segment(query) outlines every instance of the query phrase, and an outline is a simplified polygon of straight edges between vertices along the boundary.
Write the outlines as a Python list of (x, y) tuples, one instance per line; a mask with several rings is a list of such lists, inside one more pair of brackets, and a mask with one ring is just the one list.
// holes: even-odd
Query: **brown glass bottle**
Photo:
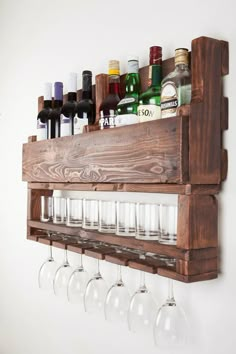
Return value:
[(99, 125), (100, 129), (114, 128), (116, 126), (115, 121), (115, 120), (117, 113), (117, 104), (119, 103), (120, 99), (120, 76), (119, 61), (115, 60), (110, 60), (109, 63), (109, 68), (108, 72), (109, 78), (109, 93), (101, 104), (100, 106), (99, 113), (100, 118), (99, 119)]

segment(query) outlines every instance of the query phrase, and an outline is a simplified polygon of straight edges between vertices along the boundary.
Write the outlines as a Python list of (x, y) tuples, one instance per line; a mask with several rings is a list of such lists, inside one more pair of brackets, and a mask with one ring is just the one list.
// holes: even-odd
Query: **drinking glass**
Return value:
[(156, 310), (157, 306), (150, 292), (147, 288), (145, 282), (145, 273), (142, 271), (140, 271), (140, 286), (138, 290), (134, 294), (131, 299), (129, 306), (128, 315), (128, 324), (129, 330), (133, 332), (138, 333), (148, 332), (152, 328), (154, 323)]
[(134, 236), (138, 239), (151, 240), (159, 240), (160, 234), (160, 206), (159, 204), (149, 203), (137, 203), (136, 206), (136, 236)]
[(99, 265), (99, 260), (97, 260), (97, 271), (94, 275), (88, 282), (85, 292), (84, 297), (84, 305), (85, 311), (89, 313), (102, 312), (104, 309), (104, 303), (107, 292), (107, 286), (104, 280), (101, 275)]
[(64, 298), (64, 299), (67, 298), (67, 285), (69, 280), (70, 274), (71, 276), (72, 269), (68, 261), (67, 249), (65, 249), (64, 252), (64, 260), (62, 264), (56, 271), (53, 283), (54, 294), (59, 297)]
[(62, 224), (66, 222), (66, 199), (62, 197), (53, 197), (53, 223)]
[(87, 199), (83, 199), (83, 220), (82, 227), (86, 229), (98, 229), (98, 200)]
[(171, 205), (161, 204), (160, 209), (160, 228), (161, 230), (159, 242), (164, 244), (168, 244), (175, 245), (177, 240), (177, 219), (178, 209), (176, 205)]
[(135, 222), (136, 206), (134, 202), (118, 201), (117, 202), (117, 221), (116, 234), (122, 236), (135, 236)]
[(50, 196), (41, 196), (41, 203), (40, 220), (41, 222), (45, 222), (52, 221), (53, 215), (53, 198)]
[(154, 328), (154, 340), (156, 345), (161, 349), (176, 350), (180, 349), (187, 344), (189, 332), (186, 316), (182, 308), (176, 303), (173, 292), (173, 280), (169, 279), (168, 282), (168, 297), (166, 301), (160, 308), (157, 313)]
[(67, 198), (67, 211), (66, 224), (67, 226), (76, 227), (80, 227), (82, 226), (83, 216), (83, 200), (81, 199), (71, 198)]
[(74, 270), (70, 276), (68, 283), (67, 291), (68, 301), (71, 303), (76, 304), (83, 303), (83, 299), (86, 287), (87, 284), (89, 279), (89, 275), (87, 271), (84, 269), (82, 260), (84, 255), (80, 254), (80, 263), (78, 267)]
[(98, 231), (101, 232), (114, 233), (116, 229), (116, 201), (99, 200), (99, 224)]
[(111, 287), (108, 291), (106, 296), (104, 308), (105, 315), (105, 319), (112, 322), (125, 322), (127, 318), (127, 314), (129, 306), (130, 299), (130, 295), (122, 279), (121, 268), (120, 264), (117, 267), (117, 281)]

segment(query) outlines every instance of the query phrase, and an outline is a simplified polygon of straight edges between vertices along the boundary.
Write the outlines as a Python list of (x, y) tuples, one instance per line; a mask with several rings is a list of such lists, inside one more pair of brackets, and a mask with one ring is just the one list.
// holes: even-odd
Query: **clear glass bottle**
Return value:
[(99, 121), (99, 125), (100, 129), (114, 128), (116, 126), (115, 124), (115, 120), (117, 113), (117, 104), (119, 103), (120, 99), (120, 74), (119, 61), (115, 60), (110, 60), (109, 63), (109, 68), (108, 72), (109, 78), (109, 92), (108, 94), (101, 104), (99, 110), (99, 114), (100, 116)]
[(158, 46), (151, 46), (150, 49), (150, 68), (149, 79), (151, 76), (151, 84), (145, 92), (141, 94), (139, 99), (138, 114), (140, 122), (144, 122), (152, 120), (161, 119), (160, 100), (161, 88), (162, 70), (162, 48)]
[(188, 66), (188, 49), (184, 48), (179, 48), (175, 50), (175, 70), (169, 74), (164, 78), (162, 82), (161, 95), (161, 117), (164, 118), (176, 116), (178, 107), (190, 103), (191, 99), (191, 75), (190, 70)]
[(92, 72), (88, 70), (84, 70), (82, 73), (82, 97), (80, 101), (78, 102), (77, 107), (77, 114), (74, 118), (74, 134), (79, 134), (83, 133), (83, 129), (85, 125), (91, 125), (95, 123), (95, 105), (92, 99)]
[(128, 70), (127, 74), (125, 78), (125, 89), (126, 93), (124, 98), (118, 103), (117, 108), (116, 126), (128, 125), (138, 123), (139, 121), (137, 113), (139, 96), (140, 92), (140, 85), (139, 64), (138, 57), (130, 57), (128, 60)]

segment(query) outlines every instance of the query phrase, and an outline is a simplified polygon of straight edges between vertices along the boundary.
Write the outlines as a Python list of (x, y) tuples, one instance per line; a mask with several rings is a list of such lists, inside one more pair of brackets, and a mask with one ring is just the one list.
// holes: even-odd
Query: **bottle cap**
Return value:
[(82, 76), (87, 75), (92, 76), (92, 71), (89, 70), (85, 70), (82, 72)]
[(149, 61), (150, 65), (156, 64), (161, 65), (162, 61), (162, 47), (158, 46), (154, 46), (150, 47), (150, 53), (149, 57), (150, 59)]
[(185, 64), (188, 65), (188, 49), (184, 48), (177, 48), (175, 51), (175, 65), (181, 64)]
[(133, 73), (138, 73), (139, 71), (139, 60), (138, 56), (129, 56), (128, 59), (128, 74)]
[(132, 55), (128, 57), (128, 62), (131, 61), (139, 61), (139, 57), (137, 56), (132, 56)]
[(117, 60), (111, 60), (109, 61), (109, 65), (108, 74), (111, 75), (120, 75), (120, 70), (119, 61)]
[(44, 83), (44, 100), (52, 100), (52, 83), (48, 82)]
[(70, 74), (69, 72), (68, 85), (68, 92), (77, 92), (77, 74), (73, 72), (71, 72)]
[(55, 82), (54, 85), (54, 99), (57, 100), (62, 100), (63, 94), (63, 83), (61, 82)]

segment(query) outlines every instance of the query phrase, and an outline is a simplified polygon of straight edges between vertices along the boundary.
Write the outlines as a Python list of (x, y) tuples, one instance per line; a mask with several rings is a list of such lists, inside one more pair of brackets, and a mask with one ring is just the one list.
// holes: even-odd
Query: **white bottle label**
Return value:
[(76, 113), (74, 120), (74, 135), (78, 134), (82, 134), (83, 133), (83, 129), (85, 125), (88, 125), (88, 120), (87, 115), (88, 114), (84, 113), (84, 117), (83, 118), (79, 118)]
[(166, 82), (163, 86), (161, 92), (161, 117), (164, 118), (176, 116), (177, 112), (178, 102), (178, 98), (177, 91), (176, 87), (174, 83), (170, 81), (171, 82)]
[(39, 141), (47, 139), (47, 124), (40, 121), (42, 120), (38, 119), (37, 122), (37, 141)]
[(67, 136), (71, 136), (72, 128), (71, 130), (72, 126), (72, 121), (71, 117), (67, 117), (62, 114), (61, 113), (60, 118), (61, 137)]
[(104, 116), (99, 119), (99, 123), (100, 129), (104, 129), (113, 128), (116, 126), (116, 116), (114, 115), (110, 115), (108, 116)]
[(120, 115), (116, 116), (116, 127), (127, 125), (139, 123), (139, 117), (135, 114), (122, 114), (124, 115)]
[(144, 122), (152, 120), (160, 119), (161, 117), (161, 110), (160, 106), (154, 105), (139, 105), (138, 108), (138, 114), (139, 120), (140, 122)]
[(130, 103), (134, 103), (135, 102), (135, 98), (133, 97), (129, 97), (131, 98), (124, 98), (119, 102), (117, 106)]

